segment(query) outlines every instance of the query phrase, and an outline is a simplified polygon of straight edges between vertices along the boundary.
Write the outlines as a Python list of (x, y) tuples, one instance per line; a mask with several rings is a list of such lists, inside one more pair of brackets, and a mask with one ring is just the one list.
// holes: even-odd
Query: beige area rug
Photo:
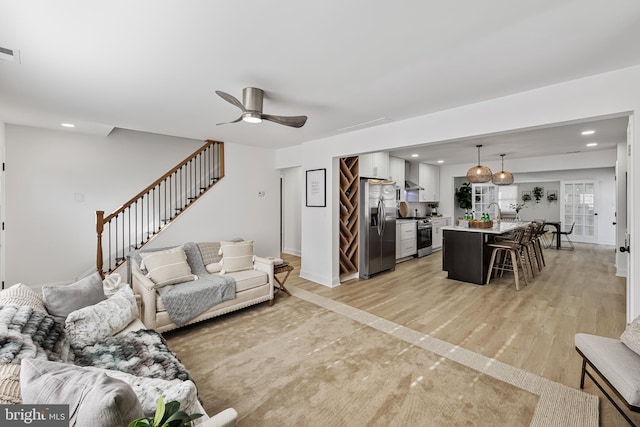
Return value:
[(205, 408), (211, 414), (231, 406), (239, 412), (239, 426), (454, 426), (463, 425), (486, 426), (598, 426), (598, 401), (596, 397), (523, 371), (351, 307), (291, 286), (292, 297), (280, 297), (272, 308), (264, 304), (166, 335), (170, 345), (194, 376)]

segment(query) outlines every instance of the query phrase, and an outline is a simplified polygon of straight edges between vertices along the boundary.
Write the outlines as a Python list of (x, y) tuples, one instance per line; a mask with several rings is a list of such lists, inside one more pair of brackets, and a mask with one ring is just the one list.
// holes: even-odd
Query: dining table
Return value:
[(561, 233), (560, 235), (561, 227), (561, 221), (545, 221), (545, 225), (550, 225), (554, 227), (555, 227), (556, 231), (555, 230), (556, 238), (556, 249), (560, 250), (561, 246)]

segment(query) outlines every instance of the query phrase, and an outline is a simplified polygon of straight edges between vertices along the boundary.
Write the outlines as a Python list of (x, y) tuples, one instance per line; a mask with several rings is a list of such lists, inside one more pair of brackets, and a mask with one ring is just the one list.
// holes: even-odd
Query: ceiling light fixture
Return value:
[(595, 131), (593, 130), (586, 130), (581, 132), (581, 135), (591, 135), (595, 133)]
[(593, 147), (598, 145), (598, 143), (596, 142), (590, 142), (592, 143), (587, 143), (586, 146), (589, 147)]
[(466, 178), (470, 183), (483, 183), (487, 182), (491, 180), (493, 174), (490, 168), (480, 165), (480, 149), (483, 145), (476, 145), (478, 152), (478, 165), (471, 168), (467, 171)]
[(438, 160), (437, 163), (440, 164), (444, 163), (444, 160)]
[(416, 158), (420, 156), (417, 154), (411, 154), (412, 159), (413, 158)]
[(492, 178), (492, 183), (495, 185), (511, 185), (514, 181), (514, 177), (512, 173), (504, 170), (504, 158), (505, 154), (500, 154), (502, 161), (502, 168), (501, 172), (494, 174)]
[(242, 120), (248, 123), (261, 123), (262, 121), (260, 114), (252, 112), (247, 112), (242, 115)]
[(68, 123), (61, 123), (61, 126), (69, 128), (74, 128), (75, 126), (74, 124)]

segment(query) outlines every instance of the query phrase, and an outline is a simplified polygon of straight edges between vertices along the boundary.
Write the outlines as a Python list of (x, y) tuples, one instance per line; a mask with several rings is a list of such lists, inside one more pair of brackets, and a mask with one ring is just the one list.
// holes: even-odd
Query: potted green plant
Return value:
[(550, 203), (551, 202), (557, 201), (557, 193), (554, 191), (549, 191), (547, 195), (547, 199)]
[(458, 204), (461, 209), (472, 209), (472, 188), (470, 183), (466, 182), (460, 186), (460, 188), (456, 190), (455, 195), (457, 199)]
[(537, 186), (533, 188), (533, 196), (535, 199), (537, 204), (541, 200), (544, 194), (544, 189), (541, 187), (539, 187)]
[(525, 203), (529, 201), (531, 201), (531, 194), (528, 192), (523, 192), (521, 199)]
[(174, 401), (165, 404), (161, 395), (158, 400), (156, 411), (154, 417), (145, 417), (134, 420), (129, 423), (127, 427), (191, 427), (191, 421), (192, 421), (203, 416), (202, 414), (197, 414), (189, 415), (184, 412), (179, 410), (180, 402)]

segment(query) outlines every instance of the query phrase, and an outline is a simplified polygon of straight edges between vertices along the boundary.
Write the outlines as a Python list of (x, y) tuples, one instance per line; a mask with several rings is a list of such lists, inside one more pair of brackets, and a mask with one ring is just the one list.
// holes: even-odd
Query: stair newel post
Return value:
[(100, 274), (104, 280), (103, 263), (102, 236), (104, 228), (104, 211), (96, 211), (96, 222), (97, 244), (97, 255), (96, 262), (97, 270)]

